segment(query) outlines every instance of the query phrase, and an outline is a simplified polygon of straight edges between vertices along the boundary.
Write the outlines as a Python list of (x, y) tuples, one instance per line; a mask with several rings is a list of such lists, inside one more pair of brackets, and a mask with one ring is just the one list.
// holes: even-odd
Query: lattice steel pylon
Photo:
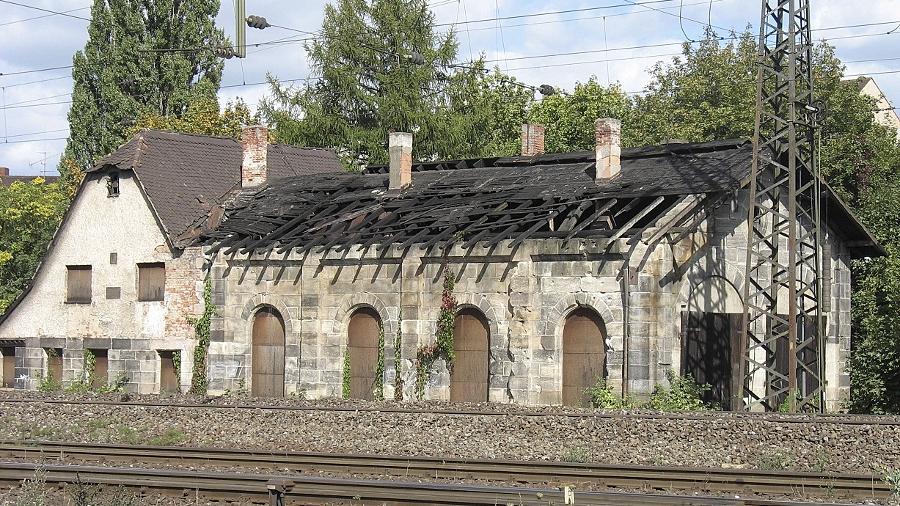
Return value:
[(813, 105), (812, 50), (809, 0), (763, 0), (760, 28), (756, 115), (753, 162), (750, 185), (743, 330), (740, 344), (742, 352), (739, 368), (735, 375), (740, 381), (732, 391), (743, 393), (733, 397), (734, 410), (775, 410), (786, 405), (790, 411), (823, 411), (823, 327), (819, 302), (821, 271), (819, 244), (820, 230), (820, 182), (817, 176), (815, 134), (817, 109)]

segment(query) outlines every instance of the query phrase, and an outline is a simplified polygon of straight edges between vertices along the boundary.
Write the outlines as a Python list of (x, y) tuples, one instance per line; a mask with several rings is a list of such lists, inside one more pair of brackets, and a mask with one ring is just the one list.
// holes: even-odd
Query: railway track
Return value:
[(177, 408), (235, 410), (309, 411), (403, 413), (408, 414), (436, 414), (454, 416), (498, 416), (588, 418), (613, 419), (707, 420), (732, 419), (760, 419), (773, 422), (789, 424), (828, 424), (853, 425), (900, 426), (900, 417), (887, 417), (870, 415), (822, 414), (800, 415), (789, 415), (765, 413), (743, 413), (735, 414), (719, 412), (665, 413), (631, 412), (600, 412), (505, 410), (475, 409), (466, 408), (448, 409), (437, 407), (416, 407), (365, 405), (331, 406), (323, 405), (294, 405), (241, 403), (231, 404), (149, 401), (118, 401), (101, 399), (83, 400), (4, 397), (0, 396), (0, 403), (16, 403), (20, 404), (35, 403), (74, 405), (125, 406), (160, 408)]
[(278, 506), (300, 504), (389, 504), (482, 505), (486, 504), (527, 505), (567, 504), (617, 506), (640, 505), (719, 505), (786, 506), (812, 503), (732, 497), (681, 496), (645, 493), (601, 492), (571, 492), (572, 503), (566, 500), (567, 491), (551, 488), (464, 485), (330, 478), (313, 478), (296, 475), (275, 475), (240, 473), (206, 472), (75, 465), (63, 465), (8, 462), (0, 464), (0, 485), (11, 486), (33, 477), (37, 469), (42, 469), (45, 482), (50, 485), (78, 483), (112, 487), (123, 487), (188, 498), (201, 497), (205, 500), (221, 500)]
[(51, 460), (136, 465), (165, 464), (171, 466), (208, 467), (257, 471), (263, 469), (305, 477), (318, 473), (408, 480), (457, 481), (557, 488), (571, 485), (580, 490), (600, 490), (611, 489), (698, 492), (747, 496), (835, 498), (853, 500), (883, 500), (890, 496), (891, 488), (876, 476), (833, 473), (805, 473), (781, 471), (753, 471), (732, 469), (655, 467), (530, 461), (510, 461), (330, 454), (301, 452), (278, 452), (222, 449), (83, 444), (41, 442), (37, 443), (0, 443), (0, 458), (7, 460)]

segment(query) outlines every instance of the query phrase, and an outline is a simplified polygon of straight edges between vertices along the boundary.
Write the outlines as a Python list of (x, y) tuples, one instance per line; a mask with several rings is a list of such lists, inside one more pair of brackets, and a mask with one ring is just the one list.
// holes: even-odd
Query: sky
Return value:
[[(454, 30), (459, 45), (458, 62), (481, 56), (504, 71), (533, 86), (548, 84), (565, 90), (594, 76), (602, 83), (619, 83), (627, 92), (640, 92), (651, 80), (647, 70), (657, 62), (668, 62), (680, 50), (679, 43), (700, 38), (708, 22), (721, 34), (759, 23), (760, 2), (747, 0), (661, 0), (635, 5), (626, 0), (428, 0), (440, 30)], [(85, 45), (88, 21), (91, 0), (15, 0), (21, 4), (54, 11), (68, 11), (69, 16), (51, 14), (35, 9), (0, 2), (0, 160), (15, 175), (54, 174), (67, 137), (67, 115), (72, 84), (69, 68), (36, 72), (26, 71), (71, 65), (73, 53)], [(900, 98), (900, 0), (814, 0), (812, 20), (813, 38), (829, 40), (847, 65), (847, 75), (870, 74), (896, 106)], [(305, 52), (301, 43), (249, 47), (246, 59), (227, 59), (219, 98), (222, 104), (239, 97), (252, 106), (268, 93), (268, 86), (261, 83), (268, 73), (282, 80), (305, 78), (310, 75)], [(314, 32), (321, 26), (326, 0), (247, 0), (247, 13), (266, 17), (271, 24)], [(248, 44), (298, 37), (297, 33), (272, 26), (263, 31), (247, 28)], [(233, 1), (223, 0), (216, 22), (230, 38), (234, 35)], [(556, 53), (587, 52), (579, 55), (546, 56)]]

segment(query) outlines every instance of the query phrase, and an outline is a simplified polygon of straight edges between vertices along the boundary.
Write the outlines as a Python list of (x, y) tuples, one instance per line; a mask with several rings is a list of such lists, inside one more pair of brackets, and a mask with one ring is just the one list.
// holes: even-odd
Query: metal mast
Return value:
[(741, 343), (742, 352), (739, 374), (743, 384), (734, 386), (744, 396), (734, 399), (734, 410), (775, 410), (786, 404), (790, 411), (823, 411), (824, 328), (819, 301), (821, 274), (819, 246), (820, 224), (820, 185), (817, 173), (814, 134), (817, 109), (813, 105), (812, 54), (809, 0), (763, 0), (760, 29), (754, 150), (749, 197), (749, 226), (744, 294), (744, 322)]

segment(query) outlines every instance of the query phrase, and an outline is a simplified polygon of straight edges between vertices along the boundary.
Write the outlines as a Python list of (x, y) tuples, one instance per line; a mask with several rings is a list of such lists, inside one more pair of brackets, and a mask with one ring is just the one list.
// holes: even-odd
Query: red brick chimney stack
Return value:
[(545, 128), (543, 125), (531, 123), (522, 124), (521, 137), (521, 152), (522, 156), (533, 156), (545, 153)]
[(389, 155), (390, 159), (389, 172), (389, 191), (397, 192), (407, 187), (411, 184), (412, 159), (412, 147), (413, 137), (411, 133), (399, 132), (389, 132)]
[(598, 181), (609, 179), (617, 175), (621, 172), (621, 123), (619, 119), (605, 118), (596, 120), (595, 126), (596, 146), (596, 171), (595, 180)]
[(9, 176), (9, 168), (0, 166), (0, 176)]
[(242, 129), (241, 142), (243, 153), (243, 159), (241, 169), (241, 184), (242, 188), (251, 188), (259, 186), (266, 183), (267, 177), (267, 160), (268, 138), (268, 130), (265, 126), (257, 125), (247, 126)]

